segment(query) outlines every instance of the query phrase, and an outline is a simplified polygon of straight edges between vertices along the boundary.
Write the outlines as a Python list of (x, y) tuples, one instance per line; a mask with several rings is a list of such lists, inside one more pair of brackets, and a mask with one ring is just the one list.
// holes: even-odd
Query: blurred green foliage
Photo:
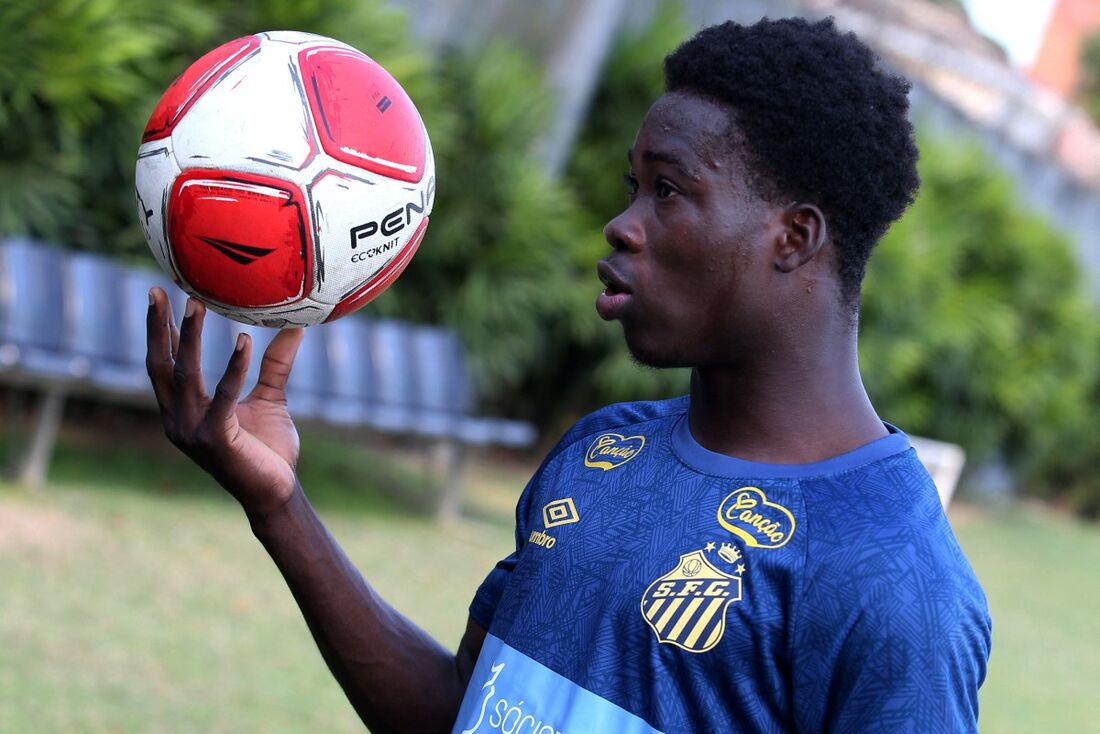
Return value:
[(1094, 122), (1100, 122), (1100, 32), (1092, 32), (1086, 36), (1082, 44), (1080, 60), (1080, 76), (1075, 93), (1077, 100), (1090, 116)]
[[(545, 124), (550, 102), (542, 87), (539, 71), (521, 51), (496, 42), (471, 55), (447, 50), (437, 60), (435, 76), (444, 109), (453, 117), (448, 140), (432, 122), (432, 111), (422, 104), (436, 151), (439, 191), (427, 238), (397, 285), (368, 307), (368, 312), (446, 324), (462, 334), (481, 393), (499, 409), (509, 405), (537, 373), (545, 375), (563, 345), (591, 338), (594, 324), (590, 314), (595, 293), (591, 252), (600, 232), (586, 226), (571, 190), (550, 178), (533, 155), (533, 145)], [(527, 393), (520, 413), (534, 418), (548, 407)]]
[[(393, 73), (416, 100), (432, 136), (440, 183), (428, 238), (397, 285), (368, 307), (368, 312), (450, 325), (464, 337), (487, 410), (537, 420), (552, 437), (580, 414), (608, 401), (667, 396), (687, 389), (684, 371), (655, 371), (633, 366), (616, 325), (603, 324), (593, 314), (595, 261), (607, 251), (600, 228), (626, 204), (625, 153), (647, 108), (662, 90), (662, 57), (689, 34), (673, 2), (660, 3), (652, 21), (625, 31), (612, 52), (566, 172), (560, 180), (549, 177), (533, 153), (551, 109), (539, 72), (525, 51), (496, 42), (471, 50), (421, 48), (409, 39), (403, 14), (382, 2), (215, 0), (166, 5), (149, 0), (9, 0), (0, 4), (0, 28), (11, 29), (0, 49), (0, 232), (30, 234), (73, 246), (149, 261), (131, 199), (134, 157), (143, 124), (167, 84), (198, 56), (226, 40), (261, 30), (296, 29), (337, 37), (368, 52)], [(981, 155), (976, 144), (924, 139), (921, 196), (872, 257), (865, 293), (861, 354), (869, 391), (883, 416), (916, 433), (961, 443), (975, 461), (1000, 457), (1037, 492), (1065, 496), (1087, 511), (1100, 512), (1100, 449), (1093, 445), (1100, 336), (1069, 244), (1042, 220), (1021, 210), (1010, 180)]]
[(976, 142), (921, 139), (921, 191), (915, 203), (874, 250), (864, 287), (860, 345), (862, 369), (873, 401), (881, 415), (913, 432), (959, 443), (967, 449), (971, 463), (995, 457), (1017, 471), (1033, 491), (1080, 496), (1078, 483), (1064, 484), (1070, 473), (1089, 486), (1085, 493), (1100, 501), (1099, 462), (1084, 470), (1087, 445), (1100, 427), (1094, 410), (1100, 343), (1096, 314), (1086, 295), (1071, 243), (1040, 217), (1021, 208), (1012, 179), (993, 164)]

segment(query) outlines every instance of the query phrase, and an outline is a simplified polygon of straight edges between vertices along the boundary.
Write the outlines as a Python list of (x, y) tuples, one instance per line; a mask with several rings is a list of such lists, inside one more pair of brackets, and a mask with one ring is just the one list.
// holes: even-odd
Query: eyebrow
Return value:
[[(678, 168), (688, 175), (693, 175), (693, 169), (689, 166), (679, 157), (669, 152), (646, 149), (642, 153), (642, 159), (648, 162), (663, 162)], [(633, 165), (634, 159), (634, 151), (631, 147), (627, 152), (628, 161)]]

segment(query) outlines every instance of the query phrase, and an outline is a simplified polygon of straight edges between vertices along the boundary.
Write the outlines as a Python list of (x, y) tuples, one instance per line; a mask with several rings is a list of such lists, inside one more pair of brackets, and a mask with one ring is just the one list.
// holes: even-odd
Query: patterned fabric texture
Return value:
[(707, 451), (690, 436), (686, 397), (668, 401), (612, 405), (579, 421), (547, 457), (522, 494), (517, 510), (517, 548), (494, 568), (472, 601), (471, 615), (490, 632), (454, 732), (546, 732), (641, 731), (680, 732), (977, 732), (977, 691), (985, 676), (991, 628), (985, 597), (946, 520), (935, 487), (902, 433), (890, 426), (888, 436), (846, 454), (813, 464), (775, 465), (745, 461)]

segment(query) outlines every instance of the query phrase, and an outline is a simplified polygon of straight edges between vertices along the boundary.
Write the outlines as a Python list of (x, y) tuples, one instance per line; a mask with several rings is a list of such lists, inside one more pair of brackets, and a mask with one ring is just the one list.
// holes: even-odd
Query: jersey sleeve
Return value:
[(489, 629), (498, 604), (513, 570), (518, 562), (525, 545), (527, 536), (527, 516), (534, 488), (541, 474), (541, 469), (529, 482), (518, 501), (516, 511), (515, 550), (497, 563), (479, 587), (469, 608), (470, 617), (485, 630)]
[(793, 651), (795, 716), (799, 730), (849, 734), (888, 732), (895, 734), (962, 734), (978, 731), (978, 689), (985, 677), (990, 648), (991, 625), (984, 596), (949, 530), (930, 538), (910, 528), (886, 529), (847, 548), (817, 549), (825, 560), (808, 566), (804, 599), (796, 616)]

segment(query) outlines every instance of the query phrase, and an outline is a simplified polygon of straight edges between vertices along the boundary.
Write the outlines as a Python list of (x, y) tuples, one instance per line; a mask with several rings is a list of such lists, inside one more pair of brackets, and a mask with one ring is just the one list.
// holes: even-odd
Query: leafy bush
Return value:
[(1085, 471), (1083, 445), (1100, 428), (1093, 409), (1100, 344), (1095, 312), (1085, 294), (1072, 245), (1045, 220), (1021, 207), (1011, 179), (992, 164), (976, 144), (925, 138), (921, 144), (922, 191), (911, 209), (887, 234), (870, 261), (862, 311), (861, 360), (868, 389), (881, 414), (910, 431), (962, 444), (974, 461), (1001, 456), (1036, 491), (1048, 491), (1074, 473), (1090, 482), (1100, 500), (1100, 483), (1092, 479), (1100, 463)]

